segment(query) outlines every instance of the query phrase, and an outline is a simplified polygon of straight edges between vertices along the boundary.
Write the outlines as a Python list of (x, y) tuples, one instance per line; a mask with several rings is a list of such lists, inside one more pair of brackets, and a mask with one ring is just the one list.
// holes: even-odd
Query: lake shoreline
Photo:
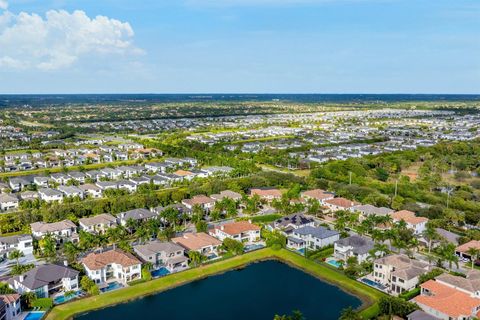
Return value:
[(358, 309), (363, 311), (376, 306), (375, 299), (383, 294), (341, 274), (295, 253), (285, 250), (276, 251), (269, 248), (265, 248), (228, 259), (184, 271), (118, 290), (92, 297), (88, 297), (57, 306), (49, 311), (45, 319), (50, 320), (60, 320), (73, 319), (77, 316), (121, 304), (127, 303), (173, 289), (196, 281), (223, 274), (230, 271), (243, 269), (253, 264), (271, 260), (275, 260), (295, 268), (331, 285), (335, 286), (346, 293), (359, 299), (362, 303)]

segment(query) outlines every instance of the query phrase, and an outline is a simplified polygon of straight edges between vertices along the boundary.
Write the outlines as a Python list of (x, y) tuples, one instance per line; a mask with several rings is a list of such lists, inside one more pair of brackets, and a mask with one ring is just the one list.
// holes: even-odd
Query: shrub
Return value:
[(413, 298), (419, 295), (421, 291), (421, 290), (420, 286), (409, 291), (403, 292), (403, 293), (399, 295), (399, 297), (407, 301), (411, 300)]

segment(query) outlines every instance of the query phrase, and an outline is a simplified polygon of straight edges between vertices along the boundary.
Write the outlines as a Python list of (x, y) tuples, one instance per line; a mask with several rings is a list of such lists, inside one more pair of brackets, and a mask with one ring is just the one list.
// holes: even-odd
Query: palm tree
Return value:
[(382, 243), (375, 243), (373, 249), (369, 251), (370, 257), (374, 259), (378, 257), (379, 256), (383, 256), (389, 253), (390, 251), (387, 245)]
[(466, 253), (470, 256), (471, 264), (471, 268), (473, 269), (475, 261), (477, 260), (480, 253), (480, 250), (474, 247), (470, 247), (467, 251)]
[(426, 228), (423, 232), (423, 235), (428, 242), (428, 253), (430, 253), (431, 252), (432, 242), (435, 240), (439, 239), (439, 235), (434, 227), (429, 223), (427, 223)]
[(71, 262), (75, 261), (78, 255), (79, 251), (79, 249), (71, 242), (66, 242), (63, 249), (64, 253), (67, 258), (68, 261)]
[(441, 257), (449, 263), (449, 271), (451, 271), (452, 265), (452, 263), (455, 263), (458, 269), (458, 263), (459, 259), (457, 255), (455, 253), (455, 245), (452, 243), (443, 242), (440, 247), (439, 252)]
[(188, 254), (191, 262), (189, 263), (195, 267), (199, 266), (205, 259), (206, 257), (200, 253), (192, 250)]
[(340, 315), (339, 320), (359, 320), (363, 319), (358, 312), (354, 310), (350, 305), (349, 307), (342, 310)]
[(14, 250), (12, 251), (11, 251), (8, 257), (11, 260), (16, 260), (16, 263), (17, 267), (20, 265), (19, 260), (21, 257), (25, 257), (24, 256), (23, 252), (22, 252), (18, 250)]

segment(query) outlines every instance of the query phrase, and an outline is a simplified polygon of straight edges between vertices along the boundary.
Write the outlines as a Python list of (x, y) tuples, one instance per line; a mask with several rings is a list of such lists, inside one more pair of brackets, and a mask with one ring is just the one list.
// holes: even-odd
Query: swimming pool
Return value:
[(166, 275), (170, 274), (170, 271), (164, 267), (161, 268), (157, 270), (152, 271), (151, 274), (153, 278), (161, 277)]
[(387, 288), (383, 285), (379, 283), (372, 280), (366, 278), (362, 278), (360, 281), (372, 287), (374, 287), (383, 291), (384, 290)]
[(33, 312), (29, 312), (25, 318), (23, 319), (26, 320), (40, 320), (44, 316), (45, 312), (41, 311), (35, 311)]
[(123, 285), (117, 282), (110, 282), (107, 287), (101, 289), (100, 288), (101, 292), (106, 292), (114, 290), (121, 288), (123, 288)]
[(63, 295), (57, 296), (54, 298), (54, 304), (61, 304), (77, 298), (81, 296), (82, 294), (82, 292), (80, 291), (76, 291), (73, 295), (65, 297), (67, 296)]
[(303, 255), (305, 255), (305, 248), (300, 248), (302, 249), (299, 249), (296, 251)]
[(326, 260), (326, 262), (327, 263), (332, 266), (336, 268), (340, 268), (342, 265), (342, 263), (334, 259), (330, 259)]
[(252, 244), (248, 245), (245, 245), (244, 250), (244, 252), (248, 252), (263, 248), (264, 246), (261, 244)]

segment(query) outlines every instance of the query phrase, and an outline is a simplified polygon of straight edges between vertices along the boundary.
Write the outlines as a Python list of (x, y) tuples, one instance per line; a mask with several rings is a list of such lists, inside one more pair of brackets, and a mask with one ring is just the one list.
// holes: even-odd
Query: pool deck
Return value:
[(249, 264), (260, 261), (276, 259), (288, 264), (334, 285), (351, 294), (355, 295), (362, 300), (362, 313), (367, 320), (378, 313), (378, 305), (376, 301), (384, 295), (375, 289), (351, 279), (339, 272), (287, 250), (274, 250), (270, 248), (265, 248), (234, 257), (169, 275), (133, 286), (126, 287), (120, 290), (116, 290), (99, 295), (77, 300), (56, 306), (48, 313), (46, 319), (51, 320), (62, 320), (71, 319), (74, 315), (126, 302), (170, 289), (217, 274), (244, 267)]

